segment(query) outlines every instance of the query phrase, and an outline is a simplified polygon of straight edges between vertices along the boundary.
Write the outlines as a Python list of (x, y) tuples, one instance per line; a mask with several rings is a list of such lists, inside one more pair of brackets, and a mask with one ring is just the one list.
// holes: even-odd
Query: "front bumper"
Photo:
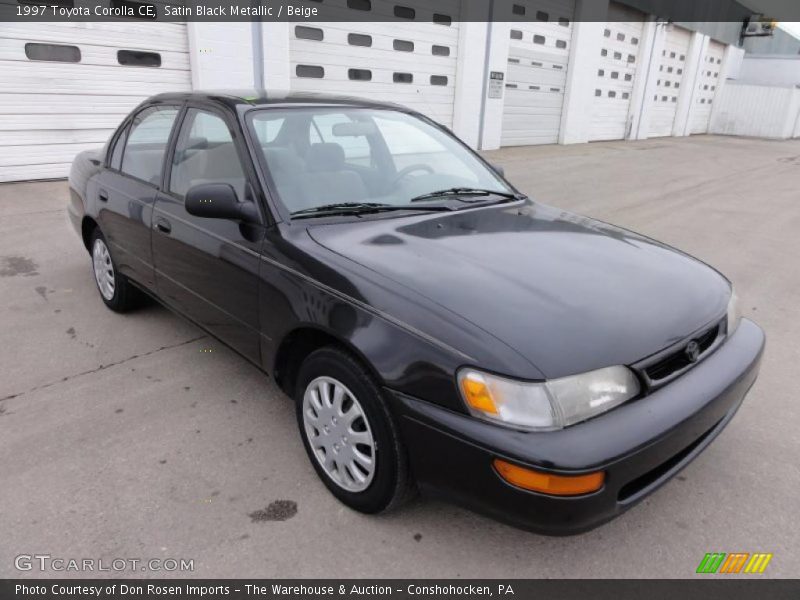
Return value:
[[(549, 535), (567, 535), (586, 531), (616, 517), (669, 480), (704, 450), (731, 420), (757, 376), (765, 341), (764, 333), (754, 322), (744, 319), (736, 331), (717, 351), (678, 379), (660, 389), (591, 420), (554, 432), (519, 432), (488, 423), (392, 391), (391, 396), (408, 448), (412, 471), (423, 492), (443, 497), (510, 524)], [(495, 472), (491, 461), (496, 457), (541, 470), (567, 475), (606, 470), (605, 486), (594, 493), (572, 497), (555, 497), (519, 489), (505, 482)]]

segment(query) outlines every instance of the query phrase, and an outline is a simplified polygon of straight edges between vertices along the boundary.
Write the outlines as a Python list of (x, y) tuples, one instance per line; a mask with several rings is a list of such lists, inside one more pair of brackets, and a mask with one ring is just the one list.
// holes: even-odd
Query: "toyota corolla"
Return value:
[(515, 189), (501, 173), (433, 120), (398, 105), (326, 96), (196, 92), (156, 95), (128, 115), (103, 150), (80, 153), (71, 169), (69, 215), (88, 252), (101, 300), (113, 311), (129, 311), (146, 293), (184, 316), (271, 375), (295, 404), (300, 436), (313, 467), (332, 494), (352, 509), (375, 514), (398, 506), (415, 490), (444, 497), (505, 521), (551, 535), (581, 532), (615, 517), (666, 482), (704, 450), (733, 417), (756, 378), (764, 345), (763, 331), (739, 314), (731, 282), (703, 262), (645, 236), (542, 204)]

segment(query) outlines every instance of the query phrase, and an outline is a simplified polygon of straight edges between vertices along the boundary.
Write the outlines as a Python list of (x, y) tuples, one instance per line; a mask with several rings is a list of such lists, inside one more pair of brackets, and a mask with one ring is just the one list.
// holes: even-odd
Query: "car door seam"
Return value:
[[(265, 256), (251, 249), (231, 241), (210, 231), (199, 227), (195, 224), (161, 209), (156, 205), (153, 210), (166, 215), (203, 232), (221, 241), (232, 245), (246, 253), (295, 275), (324, 291), (329, 293), (387, 321), (407, 331), (428, 342), (471, 361), (475, 361), (475, 358), (433, 337), (390, 315), (324, 284), (304, 274)], [(166, 275), (158, 268), (154, 267), (156, 274), (163, 276), (174, 282), (174, 280)], [(205, 300), (202, 296), (180, 284), (177, 284), (199, 297)], [(264, 333), (260, 332), (268, 340), (272, 339)], [(230, 314), (225, 311), (220, 309), (224, 314)], [(208, 303), (216, 307), (212, 302)]]

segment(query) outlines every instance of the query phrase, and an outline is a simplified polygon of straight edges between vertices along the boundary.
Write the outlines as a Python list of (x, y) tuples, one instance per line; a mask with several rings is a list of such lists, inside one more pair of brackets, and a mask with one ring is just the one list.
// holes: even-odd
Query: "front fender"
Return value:
[(455, 385), (454, 374), (459, 366), (469, 361), (469, 357), (439, 341), (401, 322), (298, 272), (266, 260), (262, 264), (260, 283), (260, 317), (262, 325), (262, 367), (268, 372), (273, 373), (282, 343), (299, 332), (318, 332), (342, 345), (363, 361), (384, 386), (459, 411), (464, 410)]

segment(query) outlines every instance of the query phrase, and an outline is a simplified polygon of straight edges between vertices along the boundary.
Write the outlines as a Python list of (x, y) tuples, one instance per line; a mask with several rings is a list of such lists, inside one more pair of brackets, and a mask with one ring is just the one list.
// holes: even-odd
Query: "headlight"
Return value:
[(731, 335), (737, 328), (741, 320), (741, 313), (738, 296), (735, 291), (731, 287), (731, 295), (727, 309), (727, 335)]
[(538, 383), (522, 382), (493, 375), (468, 368), (460, 370), (458, 374), (459, 387), (470, 412), (476, 417), (513, 427), (530, 430), (548, 430), (559, 429), (585, 420), (605, 412), (638, 395), (640, 387), (637, 379), (627, 367), (614, 366), (573, 376)]

